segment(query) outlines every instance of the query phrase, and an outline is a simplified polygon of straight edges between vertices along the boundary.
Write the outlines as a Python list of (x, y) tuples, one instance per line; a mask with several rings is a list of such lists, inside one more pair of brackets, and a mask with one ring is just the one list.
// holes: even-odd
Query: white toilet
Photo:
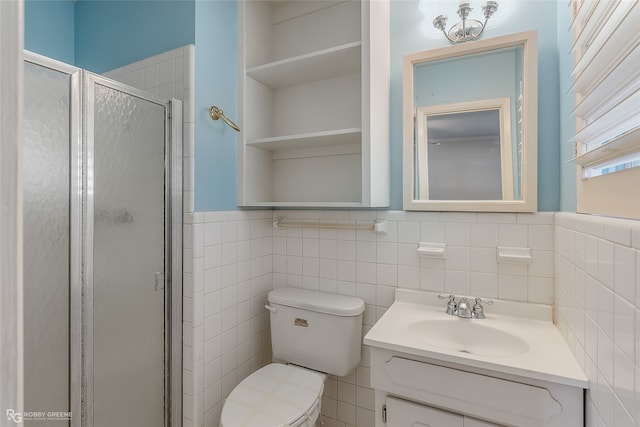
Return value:
[(253, 373), (236, 386), (225, 402), (221, 415), (220, 427), (314, 427), (320, 412), (320, 404), (327, 373), (345, 377), (359, 363), (361, 350), (362, 314), (364, 310), (364, 302), (357, 298), (293, 288), (280, 288), (269, 292), (267, 308), (270, 312), (273, 357), (288, 364), (272, 363)]

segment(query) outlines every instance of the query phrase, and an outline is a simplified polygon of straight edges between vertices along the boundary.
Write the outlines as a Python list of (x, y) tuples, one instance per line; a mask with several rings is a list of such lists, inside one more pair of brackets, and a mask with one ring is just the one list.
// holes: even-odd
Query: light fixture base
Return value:
[(447, 17), (443, 15), (439, 15), (434, 19), (433, 24), (436, 29), (440, 30), (451, 43), (456, 44), (479, 39), (486, 27), (487, 21), (494, 15), (498, 8), (498, 2), (490, 0), (482, 7), (483, 14), (485, 18), (484, 22), (474, 19), (468, 19), (469, 14), (473, 9), (468, 1), (460, 3), (457, 14), (461, 17), (462, 21), (455, 24), (446, 32), (447, 21)]
[(449, 29), (448, 33), (449, 37), (459, 42), (478, 39), (484, 28), (483, 23), (477, 20), (473, 19), (471, 20), (467, 20), (465, 25), (461, 22), (454, 25)]

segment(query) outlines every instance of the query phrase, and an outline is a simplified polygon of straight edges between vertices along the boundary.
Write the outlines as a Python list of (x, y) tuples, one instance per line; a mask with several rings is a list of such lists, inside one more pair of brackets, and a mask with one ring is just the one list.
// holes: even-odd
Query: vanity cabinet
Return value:
[(392, 397), (386, 397), (386, 423), (387, 427), (413, 427), (417, 426), (432, 427), (439, 427), (443, 426), (452, 427), (500, 427), (499, 425), (487, 422), (470, 417), (438, 409), (428, 406)]
[(495, 371), (455, 365), (383, 349), (371, 348), (371, 385), (375, 390), (376, 427), (439, 426), (487, 427), (494, 426), (547, 427), (583, 426), (583, 389), (562, 384), (525, 378)]
[(239, 24), (239, 119), (241, 126), (238, 156), (238, 205), (243, 206), (340, 207), (380, 207), (389, 205), (389, 4), (387, 0), (379, 1), (281, 1), (248, 0), (238, 2)]

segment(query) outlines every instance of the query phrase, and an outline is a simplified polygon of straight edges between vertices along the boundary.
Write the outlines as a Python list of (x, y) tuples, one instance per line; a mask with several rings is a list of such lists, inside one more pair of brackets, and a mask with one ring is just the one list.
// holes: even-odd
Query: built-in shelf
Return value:
[(341, 76), (360, 72), (361, 66), (361, 60), (360, 56), (361, 42), (358, 41), (274, 62), (247, 69), (246, 74), (250, 77), (273, 89), (277, 89)]
[(271, 151), (299, 148), (306, 148), (339, 145), (349, 145), (360, 144), (361, 138), (361, 128), (344, 129), (284, 136), (263, 138), (247, 142), (247, 145), (252, 146)]
[(245, 206), (260, 207), (292, 207), (290, 206), (301, 207), (336, 208), (355, 208), (363, 206), (361, 202), (328, 202), (324, 201), (310, 202), (298, 202), (294, 201), (280, 202), (276, 202), (270, 201), (268, 202), (252, 202), (245, 204)]
[(239, 90), (238, 119), (243, 125), (238, 155), (238, 205), (250, 207), (354, 208), (388, 206), (389, 202), (389, 0), (325, 1), (289, 0), (285, 1), (245, 0), (238, 3), (239, 30), (238, 57), (240, 66), (238, 72)]

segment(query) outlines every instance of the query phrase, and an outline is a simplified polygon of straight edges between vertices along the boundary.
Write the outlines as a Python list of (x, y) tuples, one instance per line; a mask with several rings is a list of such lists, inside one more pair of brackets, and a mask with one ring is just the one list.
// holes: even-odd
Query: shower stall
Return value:
[(26, 426), (147, 427), (181, 425), (182, 279), (182, 109), (180, 100), (162, 100), (149, 94), (77, 68), (25, 52), (24, 77), (24, 355), (24, 422)]

